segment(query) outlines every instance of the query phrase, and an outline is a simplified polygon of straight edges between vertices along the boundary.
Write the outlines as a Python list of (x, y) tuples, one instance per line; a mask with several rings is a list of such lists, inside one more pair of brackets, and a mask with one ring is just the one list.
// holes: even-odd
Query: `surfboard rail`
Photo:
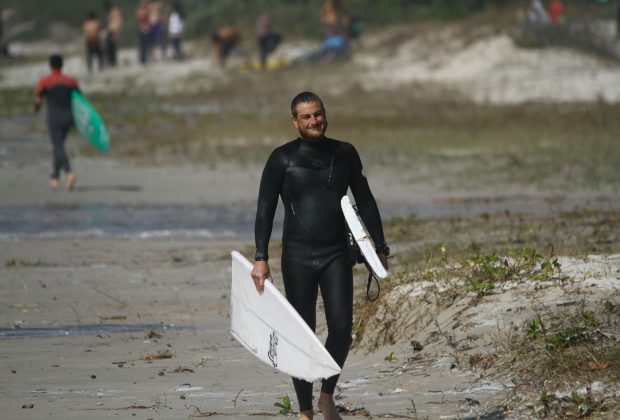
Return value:
[(71, 94), (71, 107), (75, 126), (82, 136), (97, 150), (102, 153), (107, 153), (110, 145), (109, 137), (106, 126), (100, 116), (94, 108), (79, 91), (75, 90)]
[(374, 275), (381, 279), (386, 279), (390, 275), (381, 262), (375, 250), (375, 246), (362, 221), (352, 204), (348, 196), (344, 195), (341, 200), (341, 208), (347, 224), (356, 242), (367, 265)]

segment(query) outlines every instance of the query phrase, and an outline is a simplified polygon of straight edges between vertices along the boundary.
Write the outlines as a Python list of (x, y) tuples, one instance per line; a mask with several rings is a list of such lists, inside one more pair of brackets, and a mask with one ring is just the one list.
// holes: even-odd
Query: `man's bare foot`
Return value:
[(313, 414), (314, 414), (313, 410), (309, 410), (305, 411), (301, 411), (300, 414), (299, 419), (302, 420), (312, 420), (313, 418)]
[(74, 173), (70, 173), (67, 175), (66, 188), (68, 192), (71, 192), (73, 189), (76, 181), (76, 177)]
[(53, 178), (49, 180), (49, 187), (54, 190), (59, 188), (60, 184), (59, 180), (57, 178)]
[(337, 409), (335, 403), (333, 399), (333, 395), (321, 392), (318, 402), (318, 406), (323, 415), (324, 420), (342, 420), (342, 417), (338, 414)]

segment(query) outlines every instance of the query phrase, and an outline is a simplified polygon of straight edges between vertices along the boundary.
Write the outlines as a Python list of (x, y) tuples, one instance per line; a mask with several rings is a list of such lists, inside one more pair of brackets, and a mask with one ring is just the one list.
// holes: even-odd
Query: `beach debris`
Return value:
[(138, 409), (151, 409), (156, 408), (159, 406), (155, 405), (148, 406), (142, 405), (130, 405), (132, 406), (121, 408), (125, 410)]
[(423, 346), (420, 342), (415, 340), (411, 340), (410, 345), (413, 351), (418, 352), (422, 350), (423, 350)]
[(195, 373), (195, 371), (193, 369), (179, 366), (174, 371), (174, 373)]
[(607, 363), (601, 363), (590, 361), (588, 364), (589, 369), (593, 371), (598, 371), (607, 369), (608, 365)]
[(25, 404), (20, 408), (25, 409), (30, 409), (34, 408), (34, 404)]
[(389, 353), (384, 359), (385, 360), (389, 362), (394, 362), (398, 360), (398, 359), (394, 352)]
[(114, 315), (112, 316), (100, 316), (100, 320), (103, 321), (115, 321), (126, 320), (128, 316), (124, 315)]
[(157, 354), (153, 354), (147, 355), (143, 357), (143, 360), (149, 362), (156, 360), (160, 360), (172, 358), (174, 356), (167, 350), (163, 351), (165, 352), (158, 352)]
[(194, 414), (190, 415), (190, 417), (208, 417), (213, 416), (219, 414), (216, 412), (204, 412), (200, 410), (200, 408), (194, 405), (192, 405), (186, 406), (187, 409), (193, 408), (195, 410)]
[(145, 339), (158, 339), (162, 337), (162, 335), (161, 334), (151, 330), (145, 337)]
[(335, 406), (339, 414), (343, 414), (351, 416), (362, 416), (364, 417), (371, 418), (371, 414), (366, 408), (362, 407), (348, 407), (344, 405), (339, 404)]
[(96, 379), (97, 378), (96, 375), (93, 374), (89, 377), (92, 379)]
[(165, 359), (172, 358), (172, 355), (168, 354), (153, 354), (151, 355), (147, 355), (143, 357), (143, 360), (146, 361), (162, 360)]
[(176, 387), (175, 390), (177, 392), (183, 392), (198, 391), (204, 389), (201, 387), (197, 386), (193, 386), (189, 383), (185, 383)]

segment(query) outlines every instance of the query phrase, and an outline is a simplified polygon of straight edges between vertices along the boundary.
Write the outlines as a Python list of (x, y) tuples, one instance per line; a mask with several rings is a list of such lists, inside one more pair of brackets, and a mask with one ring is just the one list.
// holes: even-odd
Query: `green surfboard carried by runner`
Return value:
[(108, 132), (102, 119), (94, 108), (84, 97), (79, 91), (74, 90), (71, 95), (71, 105), (74, 122), (77, 129), (83, 137), (87, 139), (95, 149), (102, 153), (107, 153), (110, 145)]

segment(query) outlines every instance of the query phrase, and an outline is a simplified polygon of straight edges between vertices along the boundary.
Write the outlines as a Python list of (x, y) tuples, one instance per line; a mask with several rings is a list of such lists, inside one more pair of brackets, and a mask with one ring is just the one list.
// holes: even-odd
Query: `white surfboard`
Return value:
[(270, 281), (266, 281), (263, 295), (258, 294), (251, 276), (252, 264), (237, 251), (232, 251), (232, 278), (230, 311), (231, 333), (243, 346), (263, 362), (291, 376), (311, 382), (321, 378), (328, 378), (341, 372), (340, 368), (311, 329), (286, 299)]
[(366, 230), (361, 219), (353, 207), (349, 197), (346, 195), (341, 198), (341, 207), (348, 226), (356, 241), (365, 260), (375, 276), (379, 278), (384, 279), (388, 277), (389, 273), (382, 264), (375, 250), (375, 247), (370, 236)]

